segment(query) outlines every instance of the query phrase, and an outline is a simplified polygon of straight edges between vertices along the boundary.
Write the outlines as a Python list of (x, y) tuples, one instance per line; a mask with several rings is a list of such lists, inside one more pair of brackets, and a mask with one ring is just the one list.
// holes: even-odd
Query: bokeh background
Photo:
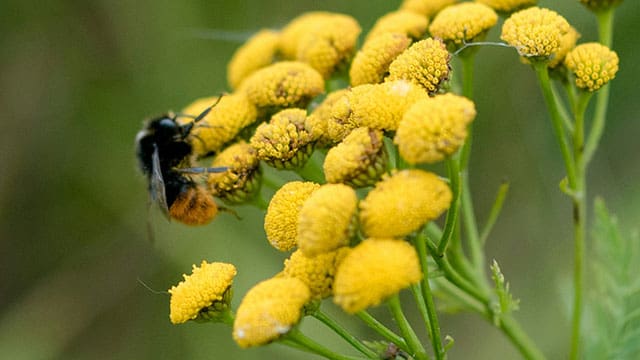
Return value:
[[(168, 318), (168, 296), (164, 292), (202, 259), (232, 262), (239, 268), (235, 293), (241, 295), (253, 284), (279, 271), (284, 257), (268, 246), (263, 233), (261, 214), (251, 207), (238, 208), (242, 221), (225, 214), (208, 226), (197, 229), (166, 221), (153, 212), (156, 240), (152, 245), (146, 237), (147, 197), (144, 178), (137, 172), (132, 142), (144, 118), (186, 105), (195, 98), (226, 91), (225, 66), (241, 40), (262, 27), (278, 28), (301, 12), (320, 9), (348, 13), (357, 18), (366, 31), (380, 15), (397, 8), (399, 1), (370, 0), (112, 1), (49, 1), (37, 3), (5, 0), (0, 5), (0, 103), (2, 127), (0, 134), (0, 357), (7, 359), (197, 359), (306, 358), (310, 356), (278, 345), (248, 350), (238, 349), (225, 326), (204, 324), (170, 325)], [(471, 167), (474, 198), (481, 222), (502, 179), (511, 181), (511, 191), (487, 249), (487, 256), (498, 260), (522, 306), (516, 316), (551, 358), (563, 358), (568, 345), (571, 249), (570, 204), (557, 188), (564, 171), (533, 71), (519, 62), (514, 52), (504, 48), (483, 48), (478, 55), (476, 86), (478, 115)], [(637, 38), (640, 2), (629, 0), (623, 3), (616, 18), (614, 46), (621, 59), (621, 69), (611, 88), (610, 117), (602, 143), (589, 172), (591, 195), (603, 195), (625, 229), (637, 225), (640, 209), (639, 164), (640, 107), (637, 100), (640, 60)], [(517, 359), (517, 353), (498, 331), (474, 314), (443, 315), (442, 330), (456, 339), (451, 359)], [(582, 33), (582, 42), (596, 39), (595, 18), (575, 0), (539, 2), (560, 12)], [(302, 328), (332, 347), (346, 351), (345, 344), (309, 319)], [(326, 309), (364, 337), (371, 335), (360, 323), (352, 321), (329, 303)], [(496, 40), (499, 30), (494, 28), (489, 37)], [(386, 318), (384, 308), (375, 312)]]

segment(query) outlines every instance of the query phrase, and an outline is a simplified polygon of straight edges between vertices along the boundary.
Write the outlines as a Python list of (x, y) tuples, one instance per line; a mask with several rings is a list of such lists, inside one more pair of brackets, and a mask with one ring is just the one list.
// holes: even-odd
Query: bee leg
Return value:
[(181, 173), (192, 174), (202, 174), (217, 173), (224, 172), (228, 170), (228, 167), (194, 167), (190, 168), (180, 168), (175, 170), (179, 172)]

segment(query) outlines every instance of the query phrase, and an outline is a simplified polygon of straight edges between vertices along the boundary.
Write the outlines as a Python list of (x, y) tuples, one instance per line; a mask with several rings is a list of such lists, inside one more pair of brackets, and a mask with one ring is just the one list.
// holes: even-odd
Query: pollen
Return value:
[(347, 185), (339, 184), (325, 184), (313, 192), (304, 203), (300, 211), (298, 221), (298, 235), (297, 240), (299, 249), (307, 256), (315, 256), (322, 253), (330, 252), (347, 245), (355, 230), (354, 225), (358, 201), (355, 191)]
[(577, 87), (592, 92), (599, 89), (615, 77), (618, 70), (619, 60), (618, 55), (607, 47), (598, 43), (587, 43), (576, 46), (572, 51), (568, 53), (564, 61), (565, 67), (575, 75), (575, 83)]
[(509, 44), (515, 47), (520, 55), (526, 58), (537, 58), (548, 59), (560, 49), (562, 38), (571, 28), (566, 19), (554, 11), (544, 8), (532, 7), (527, 9), (519, 11), (511, 15), (503, 24), (501, 38)]
[(484, 4), (476, 3), (463, 3), (451, 6), (444, 9), (436, 15), (428, 29), (432, 36), (442, 39), (447, 43), (459, 46), (469, 42), (477, 41), (483, 39), (488, 31), (496, 24), (498, 17), (494, 10)]
[(510, 13), (536, 4), (537, 0), (475, 0), (478, 2), (489, 6), (495, 10), (502, 13)]
[(414, 248), (405, 241), (388, 238), (380, 238), (378, 239), (366, 239), (358, 245), (347, 255), (339, 266), (334, 281), (334, 302), (348, 313), (354, 313), (379, 304), (387, 298), (396, 294), (401, 290), (413, 284), (417, 283), (422, 279), (422, 275), (417, 254)]
[(275, 193), (270, 201), (266, 214), (264, 222), (264, 229), (269, 243), (275, 248), (281, 251), (288, 251), (294, 248), (297, 244), (298, 224), (298, 220), (301, 207), (311, 194), (321, 186), (311, 182), (292, 181), (284, 185)]
[(218, 212), (218, 208), (211, 193), (201, 186), (192, 186), (180, 192), (169, 208), (169, 213), (170, 217), (188, 225), (196, 226), (201, 225), (205, 225), (215, 218)]
[(312, 134), (312, 137), (317, 139), (316, 147), (324, 148), (328, 147), (341, 140), (331, 138), (327, 129), (329, 121), (331, 120), (332, 108), (337, 101), (342, 100), (340, 99), (350, 91), (347, 89), (341, 89), (329, 93), (325, 99), (307, 116), (307, 124), (309, 127)]
[(287, 277), (294, 277), (304, 282), (310, 289), (312, 299), (319, 300), (332, 296), (334, 279), (337, 268), (346, 255), (352, 250), (348, 247), (343, 247), (336, 250), (311, 257), (306, 256), (301, 250), (298, 250), (291, 255), (289, 259), (285, 260), (283, 275)]
[(421, 86), (431, 94), (437, 92), (442, 82), (448, 79), (450, 69), (449, 64), (450, 56), (445, 45), (441, 40), (429, 38), (415, 43), (401, 54), (390, 64), (388, 80), (398, 80), (402, 79), (410, 81)]
[(367, 41), (356, 55), (352, 62), (349, 72), (351, 86), (381, 83), (388, 73), (391, 62), (400, 54), (410, 46), (412, 40), (405, 35), (400, 33), (384, 33)]
[(401, 33), (413, 39), (420, 39), (426, 32), (428, 24), (428, 20), (425, 16), (409, 11), (400, 10), (388, 13), (377, 20), (373, 27), (367, 35), (365, 42), (367, 42), (376, 37), (382, 34), (389, 33)]
[(428, 18), (432, 18), (434, 16), (440, 11), (448, 6), (455, 4), (457, 0), (404, 0), (399, 8), (402, 10), (410, 11), (424, 16)]
[(410, 164), (426, 163), (434, 163), (440, 161), (456, 152), (463, 143), (467, 135), (467, 125), (475, 118), (476, 112), (473, 102), (464, 97), (450, 93), (419, 101), (412, 106), (405, 114), (399, 126), (393, 142), (398, 145), (400, 155)]
[(374, 187), (360, 203), (360, 220), (361, 228), (367, 237), (403, 237), (417, 230), (426, 223), (439, 217), (443, 212), (449, 208), (452, 197), (452, 193), (447, 184), (436, 175), (422, 170), (415, 169), (399, 171), (385, 178)]
[(236, 50), (227, 66), (227, 77), (229, 85), (234, 89), (238, 88), (242, 81), (248, 76), (257, 70), (272, 64), (278, 52), (279, 46), (279, 33), (275, 31), (266, 29), (260, 31), (254, 35), (244, 44)]
[(305, 283), (298, 279), (289, 277), (275, 277), (258, 283), (247, 292), (238, 308), (233, 328), (233, 338), (240, 347), (245, 348), (268, 344), (289, 332), (300, 320), (303, 315), (303, 307), (310, 300), (311, 294), (309, 289)]
[(208, 182), (214, 196), (220, 198), (226, 202), (232, 204), (239, 204), (251, 200), (256, 194), (260, 188), (260, 173), (259, 162), (256, 151), (247, 143), (242, 141), (228, 147), (215, 157), (212, 163), (211, 167), (227, 167), (226, 171), (219, 173), (211, 173), (208, 177)]
[(235, 276), (237, 272), (235, 267), (231, 264), (216, 262), (210, 264), (203, 260), (200, 266), (193, 265), (192, 275), (183, 275), (184, 280), (167, 291), (171, 294), (170, 307), (170, 319), (173, 324), (178, 324), (197, 319), (201, 317), (207, 317), (213, 311), (223, 311), (228, 308), (230, 300), (230, 290)]

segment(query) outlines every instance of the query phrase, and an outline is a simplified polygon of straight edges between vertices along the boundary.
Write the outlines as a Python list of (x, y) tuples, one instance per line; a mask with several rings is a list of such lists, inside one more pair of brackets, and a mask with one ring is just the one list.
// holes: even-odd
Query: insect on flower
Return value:
[[(216, 103), (207, 108), (195, 117), (190, 115), (167, 113), (147, 121), (136, 137), (136, 155), (138, 159), (140, 169), (147, 178), (151, 204), (157, 203), (163, 213), (170, 219), (172, 218), (189, 225), (203, 225), (211, 221), (217, 214), (218, 208), (211, 194), (205, 186), (195, 181), (191, 175), (226, 171), (227, 167), (193, 167), (194, 156), (191, 141), (194, 137), (189, 134), (220, 100), (220, 97)], [(193, 117), (193, 121), (182, 125), (176, 120), (180, 117)]]

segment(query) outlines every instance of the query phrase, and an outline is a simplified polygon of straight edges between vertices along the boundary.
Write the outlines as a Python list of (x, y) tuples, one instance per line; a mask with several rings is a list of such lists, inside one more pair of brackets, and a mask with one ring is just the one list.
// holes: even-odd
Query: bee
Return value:
[(218, 214), (218, 208), (211, 194), (204, 185), (198, 183), (192, 178), (192, 174), (202, 174), (227, 171), (226, 167), (207, 168), (193, 166), (194, 157), (190, 134), (192, 130), (209, 112), (218, 103), (216, 102), (194, 118), (192, 122), (181, 124), (176, 120), (180, 117), (193, 117), (188, 115), (180, 115), (169, 113), (161, 115), (146, 122), (142, 130), (138, 132), (135, 140), (136, 146), (136, 154), (141, 171), (147, 178), (151, 204), (156, 203), (168, 219), (173, 219), (189, 225), (203, 225), (208, 223)]

